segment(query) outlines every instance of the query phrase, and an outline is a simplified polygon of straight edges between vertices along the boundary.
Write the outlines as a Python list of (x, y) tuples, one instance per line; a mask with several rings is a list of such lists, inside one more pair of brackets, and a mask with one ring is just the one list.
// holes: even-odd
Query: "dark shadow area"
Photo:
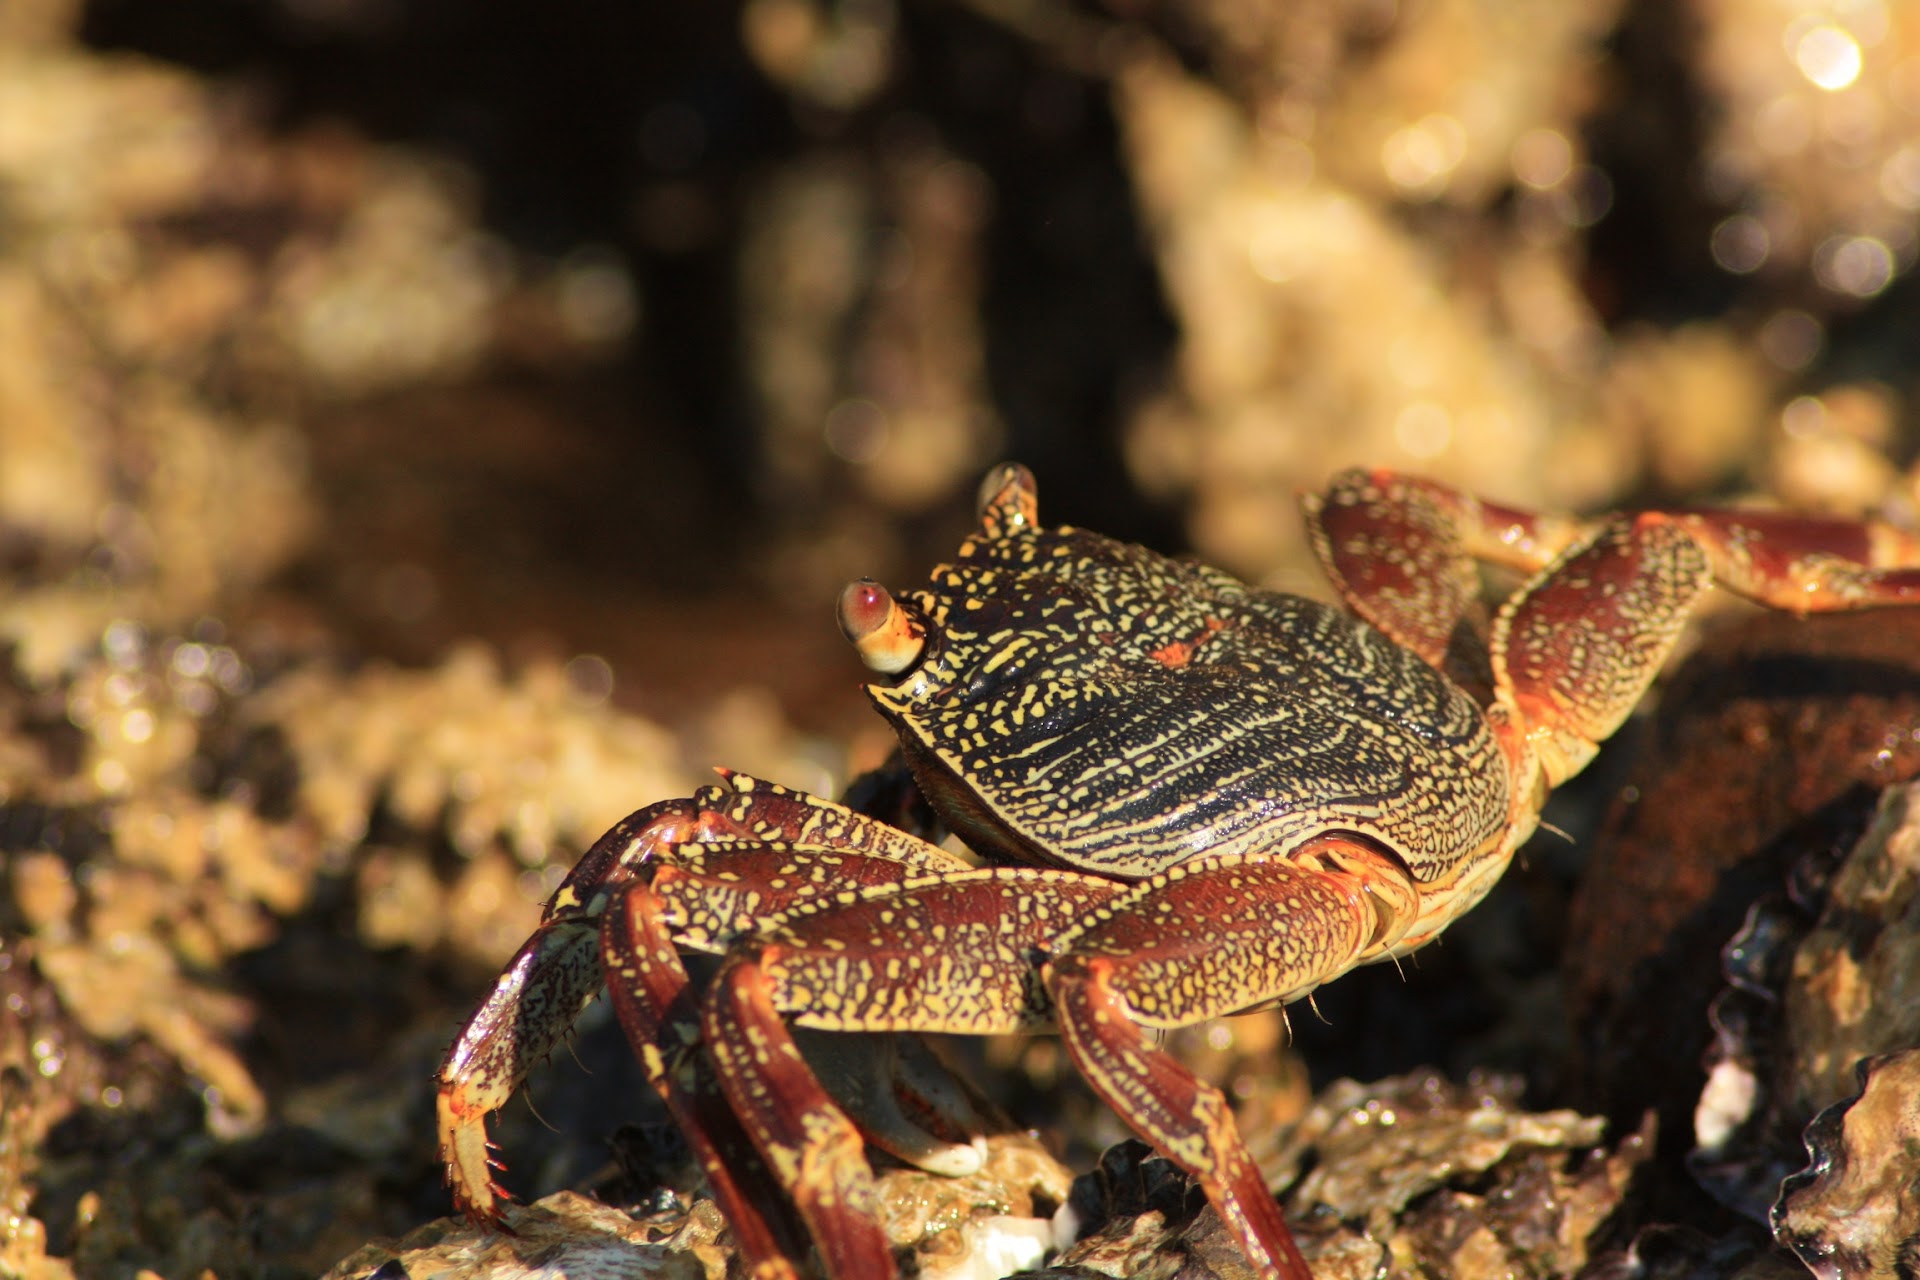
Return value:
[[(1173, 543), (1175, 522), (1141, 504), (1123, 470), (1116, 435), (1129, 403), (1162, 369), (1173, 334), (1136, 218), (1105, 87), (1048, 65), (1008, 31), (962, 11), (911, 6), (902, 16), (895, 79), (870, 103), (850, 113), (829, 114), (789, 99), (760, 75), (741, 46), (739, 10), (571, 0), (554, 5), (377, 1), (321, 9), (241, 0), (189, 0), (162, 6), (98, 0), (87, 8), (82, 34), (91, 46), (164, 58), (243, 88), (275, 128), (294, 130), (342, 123), (369, 137), (449, 155), (476, 175), (484, 223), (520, 251), (556, 259), (584, 245), (611, 251), (630, 273), (643, 316), (617, 366), (584, 370), (490, 369), (478, 383), (460, 425), (430, 419), (444, 392), (351, 407), (348, 422), (319, 424), (346, 444), (324, 445), (315, 470), (338, 510), (354, 508), (367, 471), (433, 492), (479, 470), (482, 483), (451, 495), (441, 519), (506, 547), (497, 554), (696, 593), (734, 572), (767, 535), (759, 435), (742, 356), (738, 257), (744, 222), (768, 174), (807, 152), (831, 148), (871, 157), (899, 130), (922, 130), (982, 169), (993, 200), (984, 249), (989, 384), (1008, 429), (1006, 452), (1032, 464), (1056, 509), (1120, 535)], [(943, 553), (953, 534), (945, 515), (913, 533)], [(529, 442), (551, 434), (571, 466), (557, 466)], [(394, 476), (393, 440), (417, 474)], [(514, 409), (504, 424), (489, 421), (490, 404)], [(479, 457), (458, 457), (477, 436)]]

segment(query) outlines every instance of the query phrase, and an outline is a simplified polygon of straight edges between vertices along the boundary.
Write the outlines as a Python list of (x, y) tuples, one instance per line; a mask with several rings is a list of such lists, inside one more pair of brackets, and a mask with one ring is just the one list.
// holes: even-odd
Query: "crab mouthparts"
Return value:
[(870, 579), (862, 579), (848, 585), (841, 594), (837, 609), (840, 628), (869, 669), (885, 675), (900, 675), (918, 662), (925, 648), (925, 629), (884, 587)]

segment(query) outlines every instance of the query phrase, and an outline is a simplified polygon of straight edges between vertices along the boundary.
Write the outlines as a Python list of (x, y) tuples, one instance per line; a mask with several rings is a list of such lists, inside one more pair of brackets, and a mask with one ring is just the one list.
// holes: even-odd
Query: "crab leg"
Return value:
[(1769, 607), (1802, 614), (1920, 603), (1920, 537), (1884, 524), (1766, 512), (1713, 512), (1647, 513), (1639, 521), (1668, 521), (1686, 533), (1701, 548), (1716, 582)]
[(1594, 539), (1620, 545), (1619, 527), (1643, 523), (1670, 523), (1695, 543), (1713, 578), (1727, 588), (1771, 607), (1802, 613), (1920, 602), (1920, 538), (1886, 524), (1758, 511), (1651, 512), (1596, 522), (1546, 515), (1496, 504), (1435, 481), (1384, 470), (1352, 470), (1335, 477), (1323, 494), (1303, 497), (1311, 543), (1334, 586), (1354, 611), (1438, 667), (1459, 620), (1470, 613), (1480, 592), (1474, 560), (1537, 573)]
[(806, 1222), (830, 1278), (852, 1280), (895, 1275), (889, 1243), (874, 1218), (875, 1192), (856, 1128), (817, 1081), (795, 1044), (787, 1018), (804, 1027), (844, 1031), (937, 1031), (980, 1035), (1037, 1029), (1049, 1023), (1048, 1002), (1034, 966), (1034, 954), (1125, 887), (1096, 877), (1024, 868), (998, 868), (916, 880), (901, 887), (806, 904), (769, 925), (761, 941), (736, 951), (717, 975), (702, 1012), (707, 1044), (728, 1098)]
[(1503, 507), (1433, 481), (1383, 470), (1355, 470), (1338, 474), (1322, 494), (1302, 496), (1310, 541), (1329, 579), (1351, 609), (1398, 642), (1440, 668), (1460, 620), (1473, 616), (1481, 593), (1475, 559), (1531, 571), (1543, 566), (1589, 531), (1581, 522)]
[[(676, 1086), (694, 1081), (695, 1091), (708, 1088), (696, 1048), (701, 1040), (699, 1016), (679, 952), (688, 949), (715, 951), (747, 927), (808, 901), (899, 885), (926, 870), (857, 851), (760, 842), (715, 842), (679, 848), (674, 863), (656, 868), (648, 882), (635, 881), (619, 890), (611, 921), (600, 933), (601, 956), (616, 1011), (647, 1072), (697, 1145), (700, 1134), (693, 1119), (704, 1098), (675, 1096)], [(940, 1167), (947, 1149), (921, 1131), (908, 1132), (890, 1095), (852, 1102), (864, 1121), (877, 1112), (880, 1143), (918, 1165)], [(956, 1129), (970, 1129), (973, 1117), (964, 1114), (953, 1122)], [(971, 1172), (972, 1162), (958, 1167), (946, 1171)], [(958, 1100), (938, 1109), (951, 1115)], [(851, 1068), (856, 1077), (872, 1059)]]
[(1584, 766), (1645, 693), (1700, 597), (1714, 582), (1765, 605), (1801, 614), (1920, 603), (1920, 538), (1883, 524), (1765, 512), (1647, 512), (1585, 523), (1498, 506), (1438, 483), (1385, 471), (1350, 471), (1336, 478), (1324, 495), (1304, 499), (1312, 543), (1334, 585), (1355, 611), (1436, 667), (1444, 667), (1459, 624), (1476, 616), (1475, 559), (1533, 571), (1534, 578), (1501, 609), (1490, 639), (1492, 673), (1509, 746), (1523, 783), (1536, 765), (1548, 786), (1556, 786)]
[[(1283, 1218), (1234, 1128), (1228, 1101), (1152, 1043), (1147, 1029), (1184, 1025), (1298, 996), (1390, 943), (1410, 922), (1399, 913), (1414, 904), (1403, 873), (1372, 849), (1328, 839), (1313, 846), (1311, 865), (1254, 857), (1222, 858), (1129, 886), (1064, 872), (998, 869), (923, 881), (845, 901), (811, 903), (772, 923), (760, 942), (729, 957), (704, 1005), (703, 1026), (728, 1099), (798, 1207), (833, 1278), (880, 1275), (885, 1238), (870, 1217), (874, 1189), (854, 1131), (806, 1069), (786, 1024), (849, 1030), (919, 1029), (979, 1034), (1032, 1030), (1057, 1020), (1071, 1054), (1094, 1087), (1140, 1135), (1197, 1179), (1260, 1274), (1311, 1280)], [(1362, 869), (1390, 881), (1376, 895)]]
[(675, 838), (684, 838), (697, 813), (692, 801), (660, 802), (629, 815), (597, 841), (546, 905), (542, 923), (511, 961), (451, 1046), (438, 1072), (437, 1114), (440, 1149), (457, 1209), (478, 1220), (496, 1221), (501, 1190), (492, 1177), (495, 1167), (485, 1126), (486, 1116), (506, 1105), (532, 1069), (557, 1046), (603, 983), (597, 941), (606, 884), (628, 877)]
[(1721, 513), (1647, 513), (1607, 520), (1588, 539), (1542, 571), (1501, 608), (1490, 644), (1500, 701), (1515, 713), (1549, 785), (1557, 785), (1589, 762), (1603, 740), (1618, 728), (1654, 679), (1699, 598), (1716, 581), (1763, 604), (1803, 614), (1920, 602), (1920, 569), (1915, 545), (1889, 529), (1802, 517)]
[[(810, 1230), (827, 1277), (896, 1277), (890, 1244), (877, 1219), (878, 1197), (859, 1132), (815, 1079), (777, 1008), (768, 975), (762, 966), (745, 960), (729, 966), (708, 1002), (703, 1024), (719, 1079), (737, 1115)], [(781, 1256), (755, 1252), (756, 1241), (739, 1238), (742, 1255), (756, 1274), (781, 1264)]]
[(776, 1186), (706, 1067), (700, 1046), (698, 1016), (689, 978), (673, 938), (663, 923), (674, 912), (651, 885), (636, 882), (621, 889), (615, 907), (615, 926), (601, 931), (602, 956), (611, 1000), (628, 1039), (636, 1046), (646, 1074), (686, 1139), (743, 1254), (759, 1261), (754, 1274), (764, 1280), (798, 1280), (791, 1261), (804, 1255), (805, 1240), (783, 1210)]
[[(685, 850), (714, 847), (764, 849), (781, 840), (856, 852), (882, 867), (885, 880), (962, 865), (936, 848), (843, 806), (742, 775), (727, 775), (727, 785), (702, 788), (690, 799), (664, 801), (631, 814), (595, 842), (547, 903), (541, 924), (466, 1023), (440, 1066), (437, 1102), (440, 1147), (457, 1208), (478, 1220), (497, 1221), (499, 1197), (485, 1124), (488, 1115), (504, 1106), (528, 1075), (563, 1039), (581, 1010), (604, 985), (599, 936), (614, 891), (637, 880), (659, 880), (670, 865), (699, 861)], [(761, 910), (841, 886), (824, 868), (819, 876), (795, 875), (789, 895), (740, 875), (682, 887), (679, 944), (717, 950), (740, 921), (736, 906), (742, 890), (762, 895)]]
[(1406, 874), (1372, 848), (1331, 836), (1298, 856), (1320, 865), (1259, 857), (1219, 859), (1181, 868), (1142, 882), (1063, 941), (1065, 950), (1046, 967), (1045, 980), (1067, 1048), (1085, 1078), (1137, 1133), (1196, 1180), (1259, 1272), (1307, 1280), (1310, 1272), (1234, 1125), (1228, 1100), (1152, 1043), (1149, 1033), (1296, 998), (1381, 951), (1413, 923), (1404, 913), (1416, 903)]
[(1261, 1275), (1311, 1280), (1277, 1206), (1237, 1134), (1225, 1099), (1152, 1044), (1145, 1029), (1182, 1025), (1295, 997), (1385, 948), (1406, 929), (1414, 902), (1403, 873), (1371, 848), (1327, 839), (1305, 855), (1318, 865), (1237, 856), (1182, 869), (1130, 886), (1066, 872), (1002, 868), (937, 878), (839, 900), (810, 902), (771, 923), (758, 942), (731, 954), (703, 1005), (703, 1030), (728, 1099), (797, 1207), (835, 1280), (892, 1274), (884, 1235), (872, 1220), (873, 1185), (856, 1132), (806, 1069), (787, 1024), (843, 1030), (917, 1029), (984, 1035), (1038, 1029), (1056, 1020), (1081, 1071), (1139, 1134), (1197, 1179)]

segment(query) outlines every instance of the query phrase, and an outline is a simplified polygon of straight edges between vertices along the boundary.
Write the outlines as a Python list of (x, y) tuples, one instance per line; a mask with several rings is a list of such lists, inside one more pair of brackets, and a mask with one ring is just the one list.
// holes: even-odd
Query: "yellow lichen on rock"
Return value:
[(347, 678), (316, 668), (293, 673), (249, 704), (247, 723), (274, 726), (286, 735), (300, 764), (300, 808), (317, 820), (322, 837), (335, 848), (352, 847), (364, 837), (377, 801), (385, 801), (399, 819), (420, 830), (444, 823), (454, 847), (470, 857), (499, 838), (529, 867), (542, 866), (557, 854), (570, 854), (640, 802), (685, 790), (686, 782), (673, 740), (652, 724), (576, 698), (559, 663), (538, 663), (511, 680), (503, 679), (491, 651), (478, 644), (463, 647), (431, 671), (406, 671), (379, 664)]

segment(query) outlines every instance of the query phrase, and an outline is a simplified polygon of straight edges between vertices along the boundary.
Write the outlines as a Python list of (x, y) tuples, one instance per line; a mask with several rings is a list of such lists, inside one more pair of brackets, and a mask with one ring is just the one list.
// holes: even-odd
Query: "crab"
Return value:
[[(1494, 505), (1441, 483), (1384, 471), (1349, 471), (1303, 502), (1311, 542), (1344, 608), (1256, 588), (1218, 571), (1071, 527), (1042, 527), (1031, 473), (1009, 463), (983, 483), (977, 528), (923, 589), (897, 596), (864, 579), (839, 598), (839, 624), (874, 677), (865, 692), (896, 731), (910, 783), (973, 858), (934, 844), (899, 787), (868, 787), (861, 803), (840, 804), (742, 775), (633, 813), (587, 851), (447, 1054), (438, 1078), (439, 1141), (456, 1202), (473, 1218), (498, 1222), (502, 1207), (484, 1125), (601, 989), (697, 1159), (753, 1276), (798, 1277), (810, 1253), (834, 1280), (899, 1274), (875, 1210), (868, 1143), (934, 1172), (967, 1173), (981, 1161), (980, 1114), (916, 1045), (913, 1033), (1058, 1032), (1079, 1073), (1134, 1131), (1198, 1184), (1257, 1274), (1307, 1280), (1311, 1273), (1238, 1132), (1226, 1097), (1158, 1046), (1161, 1031), (1296, 1000), (1355, 966), (1400, 957), (1431, 941), (1486, 894), (1537, 825), (1545, 796), (1588, 763), (1649, 687), (1694, 607), (1713, 585), (1798, 614), (1920, 602), (1920, 540), (1887, 526), (1771, 513), (1653, 511), (1578, 521)], [(1479, 560), (1529, 575), (1490, 617), (1480, 598)], [(704, 985), (689, 979), (686, 952), (719, 957)]]

